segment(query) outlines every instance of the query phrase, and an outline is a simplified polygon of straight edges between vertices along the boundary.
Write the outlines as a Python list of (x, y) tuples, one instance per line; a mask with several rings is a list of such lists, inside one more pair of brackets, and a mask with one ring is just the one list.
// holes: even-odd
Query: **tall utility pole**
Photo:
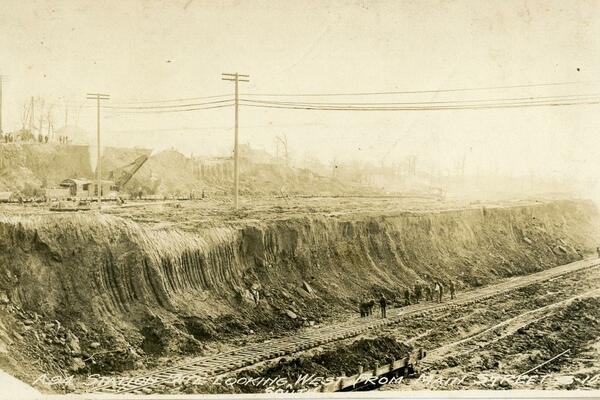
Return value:
[(238, 86), (239, 82), (249, 82), (249, 75), (244, 75), (237, 73), (232, 74), (228, 73), (222, 73), (222, 80), (233, 81), (235, 84), (235, 127), (234, 150), (234, 208), (238, 210), (239, 202), (238, 198), (239, 192), (239, 162), (238, 139), (238, 125), (239, 103), (239, 90)]
[(101, 210), (101, 197), (102, 193), (101, 170), (101, 158), (100, 125), (100, 100), (109, 100), (110, 96), (106, 94), (96, 93), (87, 93), (87, 99), (96, 100), (97, 106), (97, 164), (96, 166), (97, 184), (96, 190), (97, 192), (98, 210)]

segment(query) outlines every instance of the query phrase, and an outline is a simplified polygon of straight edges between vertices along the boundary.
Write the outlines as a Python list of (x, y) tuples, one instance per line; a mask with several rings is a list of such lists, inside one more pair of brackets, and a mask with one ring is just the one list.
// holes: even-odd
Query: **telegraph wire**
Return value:
[(593, 94), (581, 94), (565, 95), (543, 96), (536, 96), (505, 98), (483, 99), (458, 100), (436, 101), (414, 102), (370, 102), (350, 103), (312, 102), (279, 101), (265, 100), (261, 100), (241, 99), (241, 102), (276, 105), (296, 105), (319, 106), (383, 106), (406, 105), (424, 105), (447, 104), (471, 104), (495, 102), (520, 101), (551, 100), (560, 99), (581, 99), (600, 98), (600, 92)]
[(194, 101), (199, 100), (212, 99), (226, 97), (230, 97), (232, 94), (222, 94), (220, 95), (214, 95), (194, 97), (182, 98), (167, 99), (157, 100), (150, 100), (130, 101), (120, 102), (115, 104), (124, 105), (146, 104), (157, 103), (168, 103), (182, 101)]
[(110, 109), (137, 110), (169, 109), (185, 108), (188, 107), (196, 107), (200, 106), (220, 104), (234, 101), (232, 97), (229, 99), (222, 100), (200, 103), (194, 103), (182, 104), (168, 105), (146, 106), (106, 106), (104, 107)]
[(600, 104), (600, 98), (588, 101), (576, 100), (550, 101), (549, 100), (533, 102), (501, 103), (461, 105), (437, 106), (418, 106), (410, 107), (406, 106), (380, 107), (361, 107), (339, 106), (331, 107), (304, 105), (279, 105), (257, 104), (244, 104), (244, 106), (249, 107), (276, 109), (314, 110), (325, 111), (425, 111), (448, 110), (471, 110), (486, 109), (509, 108), (539, 107), (544, 106), (556, 106), (583, 105)]
[(198, 107), (182, 109), (158, 110), (130, 110), (112, 109), (112, 115), (119, 114), (130, 114), (134, 115), (139, 114), (141, 115), (146, 114), (158, 114), (169, 113), (186, 112), (204, 110), (224, 108), (234, 106), (233, 101), (229, 104), (214, 105), (212, 106)]
[(582, 82), (572, 81), (570, 82), (557, 82), (533, 84), (510, 85), (500, 86), (493, 86), (470, 88), (441, 89), (429, 90), (397, 91), (367, 92), (333, 93), (303, 93), (293, 94), (271, 93), (241, 93), (242, 96), (255, 96), (278, 97), (299, 97), (342, 96), (359, 96), (382, 95), (413, 94), (441, 93), (454, 92), (477, 91), (488, 90), (522, 88), (555, 86), (574, 85), (595, 83), (593, 82)]

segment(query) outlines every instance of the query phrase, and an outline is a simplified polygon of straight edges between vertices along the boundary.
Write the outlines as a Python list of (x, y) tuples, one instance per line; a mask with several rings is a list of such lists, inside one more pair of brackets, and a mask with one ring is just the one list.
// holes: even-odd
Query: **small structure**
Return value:
[[(63, 188), (69, 189), (70, 197), (83, 198), (89, 198), (97, 195), (96, 182), (88, 179), (81, 178), (79, 179), (66, 179), (61, 182), (60, 187)], [(113, 181), (103, 180), (101, 183), (101, 194), (104, 196), (108, 196), (118, 190)]]

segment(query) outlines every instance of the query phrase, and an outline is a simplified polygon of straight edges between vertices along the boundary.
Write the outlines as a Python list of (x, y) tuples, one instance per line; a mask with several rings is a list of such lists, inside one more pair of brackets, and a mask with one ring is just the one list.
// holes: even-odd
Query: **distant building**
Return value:
[(253, 163), (260, 164), (265, 164), (276, 163), (275, 158), (270, 154), (264, 150), (260, 149), (256, 149), (252, 148), (249, 144), (239, 144), (239, 148), (240, 158), (247, 160)]

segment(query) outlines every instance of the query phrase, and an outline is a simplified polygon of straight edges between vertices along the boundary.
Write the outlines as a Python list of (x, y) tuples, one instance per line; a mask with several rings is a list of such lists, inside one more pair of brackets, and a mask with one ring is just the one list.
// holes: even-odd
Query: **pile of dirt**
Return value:
[[(93, 179), (95, 172), (95, 155), (92, 148), (86, 145), (69, 145), (50, 143), (21, 143), (0, 146), (0, 191), (10, 191), (29, 196), (43, 196), (43, 189), (56, 187), (65, 179), (80, 178)], [(180, 197), (201, 196), (202, 191), (209, 195), (229, 195), (232, 185), (232, 161), (227, 159), (220, 161), (220, 173), (214, 174), (202, 173), (212, 165), (212, 160), (188, 157), (178, 151), (171, 149), (153, 154), (121, 191), (130, 194), (138, 194), (140, 189), (144, 195), (176, 196)], [(288, 167), (277, 164), (259, 163), (244, 159), (240, 167), (241, 179), (240, 194), (245, 195), (277, 195), (329, 193), (362, 193), (366, 191), (365, 187), (320, 176), (308, 170)], [(103, 179), (110, 179), (111, 171), (126, 166), (143, 154), (150, 155), (151, 150), (138, 148), (127, 148), (105, 147), (102, 151), (102, 169)]]
[[(342, 376), (351, 376), (358, 373), (360, 364), (366, 370), (372, 369), (376, 365), (384, 365), (407, 356), (413, 348), (392, 338), (386, 336), (370, 339), (360, 339), (348, 345), (337, 345), (331, 349), (313, 354), (290, 358), (282, 358), (277, 362), (267, 367), (256, 370), (240, 372), (236, 378), (285, 378), (287, 382), (291, 384), (293, 390), (304, 389), (306, 383), (296, 383), (301, 376), (312, 375), (325, 378), (334, 378)], [(264, 392), (265, 388), (248, 385), (233, 386), (234, 390), (244, 393), (255, 393)]]
[[(520, 328), (514, 333), (487, 344), (480, 345), (476, 353), (456, 354), (442, 363), (437, 363), (431, 367), (442, 371), (445, 366), (453, 367), (454, 375), (464, 374), (472, 378), (484, 372), (488, 379), (467, 379), (460, 386), (464, 389), (529, 389), (555, 385), (563, 380), (559, 375), (558, 380), (550, 374), (566, 371), (569, 377), (576, 372), (572, 368), (564, 369), (580, 357), (588, 350), (589, 346), (597, 343), (597, 339), (600, 335), (600, 297), (576, 300), (544, 317)], [(527, 380), (516, 381), (514, 378), (529, 371), (529, 376), (552, 378), (544, 381), (534, 380), (537, 386), (528, 385)], [(561, 389), (576, 389), (580, 383), (571, 379), (571, 386), (562, 384)], [(505, 379), (491, 379), (494, 377), (505, 377)]]
[[(28, 196), (43, 196), (43, 189), (57, 187), (65, 179), (81, 178), (94, 179), (94, 171), (90, 157), (90, 147), (86, 145), (65, 145), (50, 143), (26, 143), (0, 146), (0, 191), (12, 191)], [(103, 168), (103, 178), (108, 179), (111, 170), (128, 164), (141, 154), (148, 154), (149, 150), (137, 149), (127, 149), (108, 147), (103, 150), (102, 158)]]
[(551, 317), (547, 317), (519, 329), (517, 333), (508, 337), (493, 347), (490, 357), (500, 360), (506, 360), (504, 368), (514, 371), (526, 371), (552, 358), (569, 349), (569, 355), (563, 359), (559, 358), (552, 362), (544, 365), (535, 371), (539, 374), (560, 371), (565, 360), (569, 358), (577, 358), (590, 342), (595, 341), (600, 337), (600, 298), (577, 299), (555, 313)]

